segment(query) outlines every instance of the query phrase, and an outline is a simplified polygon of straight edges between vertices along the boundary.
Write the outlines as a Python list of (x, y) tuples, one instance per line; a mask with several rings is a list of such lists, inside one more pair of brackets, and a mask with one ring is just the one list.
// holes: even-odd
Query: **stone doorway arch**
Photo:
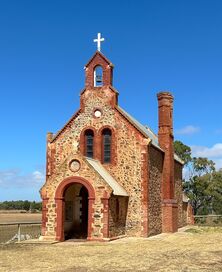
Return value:
[(75, 184), (79, 184), (83, 186), (87, 189), (88, 193), (88, 220), (87, 239), (91, 240), (92, 233), (93, 213), (92, 215), (93, 210), (93, 206), (95, 199), (95, 192), (93, 187), (90, 182), (89, 183), (86, 179), (79, 177), (69, 177), (61, 182), (58, 187), (55, 194), (56, 210), (56, 240), (60, 241), (64, 241), (65, 237), (64, 236), (64, 230), (65, 208), (65, 203), (64, 194), (67, 188), (72, 185)]

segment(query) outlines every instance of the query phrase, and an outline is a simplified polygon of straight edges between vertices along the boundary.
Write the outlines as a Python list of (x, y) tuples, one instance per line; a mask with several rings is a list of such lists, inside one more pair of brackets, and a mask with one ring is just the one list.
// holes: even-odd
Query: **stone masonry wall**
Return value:
[(140, 236), (142, 231), (142, 227), (141, 225), (143, 216), (141, 203), (142, 199), (142, 160), (141, 145), (143, 141), (142, 137), (136, 129), (132, 126), (116, 111), (115, 117), (116, 137), (117, 140), (116, 145), (117, 150), (116, 154), (117, 158), (117, 162), (116, 165), (105, 165), (106, 168), (119, 183), (122, 187), (123, 186), (129, 195), (128, 210), (126, 220), (126, 231), (127, 235), (132, 236)]
[(182, 226), (186, 226), (188, 222), (187, 221), (188, 215), (188, 211), (187, 213), (188, 209), (188, 202), (184, 202), (182, 205)]
[(178, 226), (179, 228), (183, 226), (184, 225), (183, 221), (183, 206), (182, 189), (182, 165), (176, 161), (175, 162), (174, 167), (175, 185), (175, 198), (178, 204)]
[[(90, 168), (86, 166), (80, 153), (80, 141), (81, 133), (84, 129), (93, 127), (96, 133), (95, 137), (99, 137), (102, 135), (97, 135), (98, 131), (104, 126), (112, 127), (115, 134), (116, 144), (116, 163), (104, 165), (111, 174), (125, 189), (129, 195), (128, 212), (126, 218), (126, 232), (130, 235), (141, 236), (141, 223), (142, 219), (141, 202), (141, 178), (142, 174), (141, 165), (141, 146), (143, 138), (137, 130), (114, 109), (110, 103), (113, 93), (109, 88), (99, 88), (97, 89), (87, 90), (82, 94), (85, 106), (74, 120), (73, 120), (57, 135), (55, 140), (50, 144), (53, 148), (53, 156), (50, 157), (53, 162), (53, 171), (48, 178), (46, 186), (47, 196), (49, 198), (47, 206), (48, 211), (47, 216), (46, 231), (46, 235), (55, 235), (56, 223), (56, 207), (54, 199), (55, 191), (59, 183), (69, 176), (78, 175), (90, 181), (96, 191), (96, 197), (95, 210), (102, 211), (102, 204), (101, 200), (103, 189), (98, 189), (104, 187), (104, 183)], [(81, 160), (82, 166), (79, 172), (74, 174), (69, 170), (68, 165), (73, 158)], [(95, 224), (93, 232), (95, 236), (101, 236), (102, 221), (100, 217)], [(95, 118), (94, 113), (95, 109), (101, 109), (103, 115), (99, 118)]]
[(162, 207), (161, 190), (163, 162), (163, 153), (159, 150), (155, 148), (151, 145), (149, 148), (149, 181), (148, 195), (149, 193), (148, 202), (149, 203), (148, 210), (148, 218), (149, 226), (148, 228), (149, 232), (148, 234), (149, 236), (158, 234), (162, 232)]
[(128, 199), (127, 197), (120, 197), (112, 195), (109, 200), (109, 237), (117, 237), (123, 235), (125, 235), (126, 231), (126, 219), (127, 215)]

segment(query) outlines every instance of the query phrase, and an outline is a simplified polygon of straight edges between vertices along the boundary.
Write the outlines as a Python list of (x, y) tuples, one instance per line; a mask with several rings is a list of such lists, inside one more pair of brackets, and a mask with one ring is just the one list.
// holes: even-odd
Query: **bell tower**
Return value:
[(97, 50), (93, 57), (90, 60), (86, 65), (85, 68), (85, 79), (86, 77), (85, 83), (85, 87), (88, 88), (99, 87), (108, 86), (112, 86), (113, 65), (112, 64), (101, 52), (101, 42), (105, 41), (105, 39), (101, 37), (101, 33), (97, 33), (97, 39), (92, 40), (97, 43)]
[(85, 87), (86, 89), (100, 87), (107, 87), (112, 86), (113, 76), (113, 65), (101, 52), (97, 50), (93, 57), (90, 60), (86, 65), (85, 68)]
[(114, 66), (101, 52), (101, 42), (105, 40), (104, 38), (101, 38), (101, 34), (99, 32), (97, 39), (94, 39), (94, 42), (97, 42), (97, 50), (88, 63), (84, 66), (85, 72), (85, 87), (81, 94), (80, 105), (81, 103), (81, 110), (84, 111), (85, 107), (88, 103), (89, 99), (88, 98), (93, 95), (94, 97), (96, 96), (100, 99), (104, 98), (105, 103), (110, 104), (113, 109), (118, 103), (118, 93), (113, 87), (113, 70)]

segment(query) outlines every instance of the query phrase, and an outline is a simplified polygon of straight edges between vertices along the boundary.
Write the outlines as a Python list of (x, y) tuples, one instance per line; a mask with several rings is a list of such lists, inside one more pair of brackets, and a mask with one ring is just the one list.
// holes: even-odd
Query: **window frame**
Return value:
[[(101, 133), (102, 141), (102, 146), (101, 150), (102, 154), (102, 163), (104, 164), (108, 164), (112, 163), (112, 146), (113, 142), (112, 138), (113, 138), (112, 134), (113, 134), (111, 129), (109, 128), (104, 128)], [(109, 159), (107, 162), (105, 158), (106, 157), (105, 154), (106, 150), (107, 151), (105, 147), (105, 144), (106, 146), (108, 145), (109, 147), (109, 151), (108, 149), (109, 155)], [(105, 143), (105, 136), (107, 136), (108, 135), (110, 137), (109, 144), (106, 144)], [(109, 134), (105, 135), (105, 132), (109, 132), (111, 134)]]
[[(95, 134), (93, 130), (91, 129), (86, 129), (84, 132), (84, 155), (89, 158), (92, 158), (93, 160), (94, 156), (94, 152), (95, 138)], [(89, 139), (86, 138), (89, 136), (93, 137), (91, 138), (92, 142), (90, 145), (87, 142)], [(88, 151), (88, 146), (92, 147), (91, 148), (91, 149), (92, 150)], [(88, 156), (90, 152), (91, 154), (92, 152), (92, 155), (90, 156)], [(88, 136), (87, 133), (88, 133), (89, 133)], [(91, 133), (91, 135), (89, 134)]]

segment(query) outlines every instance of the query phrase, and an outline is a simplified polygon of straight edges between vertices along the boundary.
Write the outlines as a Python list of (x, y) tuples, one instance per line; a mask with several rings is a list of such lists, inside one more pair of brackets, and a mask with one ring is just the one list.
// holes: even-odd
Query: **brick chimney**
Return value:
[(172, 232), (177, 231), (177, 204), (174, 198), (174, 188), (175, 184), (174, 179), (174, 149), (173, 144), (174, 140), (173, 131), (173, 95), (169, 92), (161, 92), (157, 94), (158, 100), (159, 124), (159, 129), (158, 133), (159, 143), (160, 147), (163, 149), (165, 153), (164, 157), (164, 161), (162, 177), (162, 203), (163, 225), (163, 232)]

